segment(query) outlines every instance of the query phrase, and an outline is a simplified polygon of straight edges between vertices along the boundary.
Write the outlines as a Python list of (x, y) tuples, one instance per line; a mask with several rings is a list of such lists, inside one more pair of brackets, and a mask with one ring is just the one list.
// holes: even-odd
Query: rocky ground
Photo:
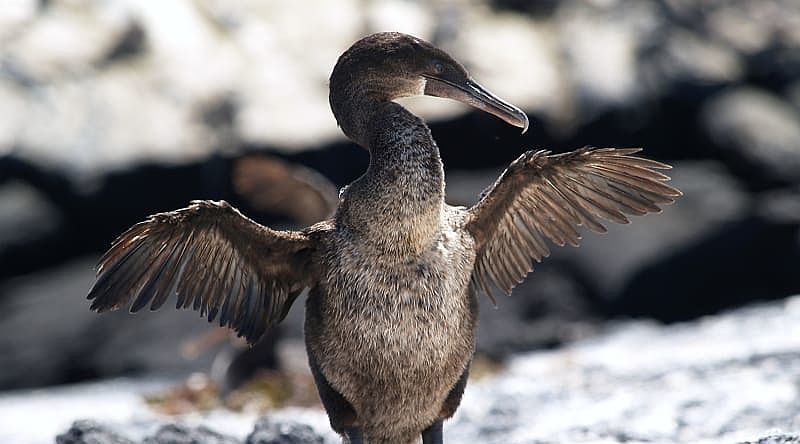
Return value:
[[(613, 443), (636, 442), (677, 443), (800, 442), (800, 408), (800, 295), (780, 302), (754, 306), (686, 323), (663, 326), (650, 322), (619, 322), (600, 335), (557, 350), (522, 354), (512, 359), (500, 372), (471, 381), (458, 414), (445, 425), (448, 443)], [(339, 441), (329, 430), (322, 410), (294, 408), (272, 412), (257, 423), (255, 415), (220, 410), (168, 419), (145, 408), (140, 394), (163, 388), (169, 381), (118, 380), (72, 387), (0, 395), (0, 440), (22, 444), (42, 442), (58, 434), (58, 444), (167, 443), (334, 443)]]
[[(307, 224), (322, 214), (301, 206), (279, 207), (307, 198), (281, 174), (269, 169), (266, 199), (243, 195), (236, 179), (244, 156), (269, 154), (325, 178), (328, 191), (346, 185), (366, 169), (368, 154), (343, 139), (327, 107), (327, 79), (337, 56), (357, 37), (379, 30), (401, 30), (426, 38), (461, 59), (480, 82), (527, 111), (533, 125), (524, 136), (493, 118), (435, 98), (403, 102), (429, 121), (445, 162), (450, 203), (469, 205), (511, 160), (530, 147), (563, 151), (583, 146), (645, 146), (645, 155), (675, 165), (670, 174), (685, 196), (659, 215), (639, 219), (604, 236), (587, 236), (580, 249), (558, 249), (496, 310), (484, 305), (478, 349), (481, 356), (510, 364), (500, 376), (473, 383), (462, 413), (447, 429), (455, 442), (608, 441), (734, 441), (793, 442), (789, 435), (766, 439), (771, 427), (797, 431), (797, 369), (790, 345), (797, 300), (666, 328), (626, 323), (609, 336), (605, 322), (629, 315), (678, 323), (758, 300), (779, 300), (800, 292), (800, 3), (794, 0), (539, 0), (328, 0), (267, 2), (92, 0), (13, 0), (0, 7), (0, 357), (0, 390), (15, 390), (125, 376), (129, 381), (42, 391), (37, 399), (22, 391), (3, 394), (0, 424), (26, 424), (16, 412), (62, 412), (59, 421), (0, 430), (40, 430), (36, 443), (66, 431), (73, 418), (86, 417), (111, 422), (111, 429), (136, 442), (157, 435), (157, 421), (143, 413), (143, 429), (124, 412), (143, 392), (203, 370), (223, 384), (236, 385), (254, 368), (286, 365), (278, 337), (299, 341), (302, 309), (298, 303), (280, 332), (249, 355), (225, 341), (198, 351), (209, 326), (195, 315), (167, 310), (133, 316), (120, 312), (99, 316), (88, 312), (84, 297), (93, 280), (93, 262), (117, 234), (149, 214), (184, 206), (191, 199), (227, 199), (256, 220), (276, 226)], [(227, 428), (212, 422), (210, 428), (244, 442), (257, 418), (248, 417)], [(88, 397), (79, 411), (74, 400), (86, 387), (121, 395), (115, 400)], [(326, 429), (320, 412), (302, 411), (320, 434)], [(779, 352), (752, 338), (769, 336)], [(517, 358), (515, 354), (545, 349), (554, 351)]]

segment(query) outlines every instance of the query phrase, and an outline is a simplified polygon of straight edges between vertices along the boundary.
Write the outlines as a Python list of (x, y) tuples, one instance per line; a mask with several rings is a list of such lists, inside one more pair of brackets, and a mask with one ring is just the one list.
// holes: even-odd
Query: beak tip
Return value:
[(502, 100), (494, 95), (470, 78), (460, 83), (434, 77), (427, 77), (423, 94), (441, 97), (450, 98), (475, 107), (483, 111), (494, 115), (511, 125), (522, 128), (522, 134), (528, 131), (529, 120), (525, 112), (513, 105)]
[(518, 113), (517, 118), (518, 116), (518, 121), (513, 123), (516, 127), (523, 128), (521, 134), (525, 134), (529, 128), (529, 120), (525, 112), (521, 111), (522, 110), (517, 109)]

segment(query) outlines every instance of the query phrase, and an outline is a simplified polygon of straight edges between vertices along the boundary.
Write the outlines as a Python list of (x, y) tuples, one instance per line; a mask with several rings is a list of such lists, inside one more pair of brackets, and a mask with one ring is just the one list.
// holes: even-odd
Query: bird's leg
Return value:
[(422, 432), (423, 444), (443, 444), (443, 419), (437, 419), (432, 425), (427, 428)]
[(346, 428), (345, 433), (348, 439), (348, 444), (363, 444), (363, 439), (361, 430), (358, 428)]

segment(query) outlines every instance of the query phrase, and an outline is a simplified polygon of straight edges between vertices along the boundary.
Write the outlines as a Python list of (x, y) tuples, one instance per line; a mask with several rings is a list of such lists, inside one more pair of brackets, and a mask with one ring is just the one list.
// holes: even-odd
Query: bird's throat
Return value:
[(369, 119), (368, 146), (370, 153), (370, 165), (364, 175), (347, 188), (340, 205), (340, 221), (345, 223), (367, 243), (378, 246), (386, 252), (401, 255), (415, 255), (427, 248), (439, 235), (442, 209), (444, 202), (444, 174), (439, 152), (429, 130), (422, 120), (396, 103), (388, 102), (380, 106)]

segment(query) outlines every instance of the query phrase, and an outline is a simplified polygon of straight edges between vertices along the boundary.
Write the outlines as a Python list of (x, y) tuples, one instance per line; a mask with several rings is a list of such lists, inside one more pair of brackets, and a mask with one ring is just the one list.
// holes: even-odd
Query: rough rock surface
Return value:
[[(800, 419), (800, 295), (787, 300), (754, 306), (686, 323), (663, 326), (650, 322), (622, 322), (605, 333), (560, 349), (518, 355), (501, 372), (470, 382), (458, 414), (445, 424), (446, 442), (523, 443), (547, 442), (600, 443), (647, 442), (670, 443), (797, 443)], [(191, 416), (179, 419), (186, 426), (161, 429), (182, 435), (200, 436), (195, 428), (201, 425), (221, 432), (224, 437), (209, 434), (192, 442), (242, 442), (249, 435), (252, 442), (337, 443), (337, 437), (329, 430), (325, 415), (319, 410), (292, 409), (273, 413), (253, 427), (252, 420), (241, 420), (233, 427), (231, 418), (242, 414)], [(70, 396), (72, 404), (95, 403), (93, 416), (109, 429), (81, 421), (62, 437), (80, 440), (82, 436), (130, 437), (145, 440), (152, 435), (152, 424), (165, 418), (145, 418), (130, 404), (127, 419), (118, 415), (120, 408), (106, 408), (112, 400), (91, 395), (103, 391), (100, 387), (93, 390), (74, 390)], [(0, 419), (7, 421), (0, 431), (7, 441), (27, 444), (33, 430), (19, 429), (28, 423), (21, 419), (48, 397), (46, 391), (0, 398)], [(37, 432), (69, 420), (70, 410), (40, 412)], [(295, 440), (274, 441), (274, 431), (293, 436)]]
[(221, 434), (202, 426), (195, 428), (171, 424), (161, 427), (155, 435), (144, 439), (143, 444), (239, 444), (239, 440)]
[(782, 434), (777, 434), (773, 435), (767, 436), (761, 438), (756, 441), (748, 441), (742, 444), (794, 444), (800, 442), (800, 435)]
[(254, 430), (247, 438), (245, 444), (324, 444), (324, 438), (315, 432), (312, 427), (301, 423), (277, 421), (269, 417), (265, 417), (260, 419), (256, 424)]
[(131, 440), (122, 437), (105, 426), (96, 422), (89, 420), (79, 420), (72, 425), (69, 430), (64, 433), (56, 436), (56, 444), (135, 444)]
[[(156, 433), (143, 439), (140, 444), (295, 444), (324, 444), (324, 436), (315, 432), (311, 426), (293, 421), (284, 421), (266, 417), (260, 419), (255, 425), (254, 429), (244, 441), (233, 437), (216, 432), (204, 426), (195, 427), (175, 424), (168, 424), (160, 427)], [(122, 437), (110, 427), (90, 420), (80, 420), (74, 422), (68, 431), (57, 436), (56, 440), (57, 444), (134, 444), (134, 441)]]
[(622, 323), (606, 334), (554, 351), (524, 355), (514, 359), (502, 374), (470, 385), (456, 419), (445, 426), (453, 442), (474, 442), (476, 437), (487, 443), (570, 442), (733, 442), (755, 439), (773, 429), (797, 432), (800, 425), (800, 296), (776, 303), (747, 308), (693, 322), (665, 327), (646, 322)]

